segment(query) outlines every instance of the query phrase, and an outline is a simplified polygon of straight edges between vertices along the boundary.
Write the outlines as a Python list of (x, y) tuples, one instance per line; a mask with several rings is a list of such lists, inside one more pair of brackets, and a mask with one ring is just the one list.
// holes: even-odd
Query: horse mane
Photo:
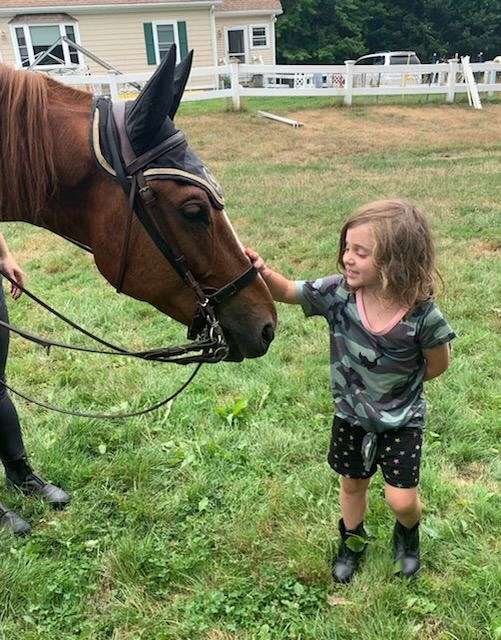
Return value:
[(54, 156), (53, 134), (50, 126), (48, 113), (49, 93), (56, 88), (64, 95), (71, 93), (82, 93), (62, 85), (38, 73), (16, 70), (8, 66), (0, 64), (0, 217), (5, 216), (19, 218), (29, 214), (32, 219), (36, 216), (54, 193), (57, 187), (57, 179)]

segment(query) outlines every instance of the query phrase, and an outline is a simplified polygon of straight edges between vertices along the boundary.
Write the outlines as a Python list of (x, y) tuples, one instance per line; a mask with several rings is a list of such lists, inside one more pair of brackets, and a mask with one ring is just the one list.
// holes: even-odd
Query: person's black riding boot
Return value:
[(23, 457), (15, 461), (3, 461), (6, 472), (7, 484), (25, 494), (41, 498), (51, 505), (54, 509), (64, 509), (66, 505), (70, 502), (70, 496), (62, 489), (44, 480), (39, 476), (35, 474), (26, 457)]
[(6, 506), (0, 503), (0, 528), (4, 529), (8, 529), (15, 535), (21, 536), (28, 535), (31, 531), (31, 526), (15, 512), (11, 510), (8, 510)]
[(419, 571), (420, 567), (419, 527), (419, 522), (415, 524), (411, 529), (407, 528), (397, 520), (394, 527), (393, 536), (393, 547), (394, 559), (399, 567), (399, 575), (407, 577), (411, 577)]
[[(351, 580), (358, 567), (364, 553), (366, 544), (365, 543), (367, 536), (363, 526), (363, 522), (358, 525), (355, 529), (351, 530), (346, 529), (343, 519), (339, 520), (339, 530), (341, 537), (341, 541), (338, 549), (337, 556), (333, 564), (332, 571), (332, 577), (336, 582), (347, 583)], [(361, 549), (355, 550), (349, 547), (347, 543), (350, 537), (355, 537), (364, 538), (364, 543)]]

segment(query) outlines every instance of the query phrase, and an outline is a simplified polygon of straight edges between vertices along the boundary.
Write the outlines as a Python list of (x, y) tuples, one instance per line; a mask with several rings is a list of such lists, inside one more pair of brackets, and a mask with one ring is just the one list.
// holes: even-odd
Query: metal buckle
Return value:
[(142, 198), (146, 205), (149, 205), (156, 201), (156, 197), (154, 192), (149, 185), (145, 185), (144, 187), (140, 188), (138, 192), (141, 198)]

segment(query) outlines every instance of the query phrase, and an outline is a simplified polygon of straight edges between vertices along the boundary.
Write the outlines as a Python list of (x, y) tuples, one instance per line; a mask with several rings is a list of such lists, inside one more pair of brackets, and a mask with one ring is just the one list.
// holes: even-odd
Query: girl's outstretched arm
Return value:
[(297, 294), (295, 282), (288, 279), (279, 273), (274, 271), (266, 265), (264, 261), (259, 254), (250, 248), (246, 248), (245, 252), (267, 285), (274, 300), (280, 302), (291, 304), (299, 304), (299, 299)]

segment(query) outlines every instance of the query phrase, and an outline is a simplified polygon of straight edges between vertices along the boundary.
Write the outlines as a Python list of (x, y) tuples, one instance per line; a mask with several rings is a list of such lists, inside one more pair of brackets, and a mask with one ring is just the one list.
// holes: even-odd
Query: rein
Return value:
[[(139, 351), (131, 351), (111, 343), (93, 334), (66, 317), (13, 280), (9, 275), (0, 270), (1, 274), (35, 302), (70, 326), (106, 348), (102, 349), (77, 346), (47, 339), (17, 328), (6, 322), (0, 321), (0, 326), (41, 346), (49, 352), (51, 347), (55, 347), (96, 354), (131, 357), (147, 360), (180, 364), (198, 364), (184, 384), (172, 395), (148, 408), (136, 412), (109, 414), (72, 411), (37, 401), (14, 389), (0, 378), (0, 384), (13, 393), (30, 402), (44, 408), (73, 416), (93, 418), (124, 418), (142, 415), (158, 409), (171, 401), (187, 387), (198, 373), (203, 363), (216, 363), (227, 357), (229, 349), (215, 312), (215, 307), (237, 293), (255, 279), (258, 273), (252, 265), (242, 274), (229, 283), (219, 289), (202, 288), (188, 267), (186, 260), (173, 238), (166, 239), (162, 232), (161, 220), (164, 215), (159, 209), (153, 189), (148, 185), (145, 173), (155, 176), (156, 168), (146, 169), (152, 162), (160, 159), (182, 145), (186, 145), (186, 139), (182, 131), (177, 131), (158, 145), (138, 157), (133, 152), (125, 127), (125, 105), (105, 98), (98, 98), (94, 106), (94, 117), (93, 132), (97, 129), (104, 138), (110, 157), (110, 163), (94, 150), (98, 164), (106, 163), (105, 169), (117, 179), (128, 198), (129, 207), (116, 283), (116, 292), (121, 291), (126, 272), (133, 215), (137, 217), (152, 240), (186, 285), (195, 293), (197, 309), (188, 333), (189, 343), (177, 346)], [(210, 181), (184, 171), (174, 170), (172, 179), (186, 179), (205, 189), (219, 210), (225, 205)], [(99, 126), (99, 115), (103, 110), (104, 126)], [(88, 251), (87, 246), (75, 243)], [(160, 168), (160, 172), (169, 170)]]
[[(8, 385), (4, 380), (0, 378), (0, 385), (26, 401), (45, 409), (64, 414), (79, 417), (102, 419), (120, 419), (141, 416), (156, 410), (166, 405), (177, 397), (191, 383), (198, 373), (203, 363), (194, 356), (185, 355), (201, 348), (202, 341), (195, 343), (174, 347), (140, 351), (129, 351), (106, 341), (88, 331), (53, 308), (14, 280), (1, 269), (0, 274), (17, 287), (32, 300), (73, 328), (97, 342), (108, 347), (108, 350), (96, 349), (67, 344), (38, 336), (0, 320), (0, 326), (46, 349), (48, 354), (51, 347), (58, 347), (70, 350), (106, 355), (125, 356), (164, 362), (175, 362), (182, 364), (197, 363), (197, 365), (186, 381), (173, 394), (149, 407), (138, 411), (122, 413), (99, 413), (70, 410), (36, 400)], [(208, 341), (209, 348), (213, 343)]]
[[(205, 341), (201, 339), (193, 342), (178, 346), (137, 351), (130, 351), (107, 341), (97, 336), (76, 323), (43, 301), (34, 294), (22, 286), (0, 269), (0, 274), (13, 284), (36, 303), (67, 324), (81, 333), (107, 348), (106, 350), (79, 346), (52, 340), (29, 332), (14, 326), (7, 322), (0, 320), (0, 326), (5, 328), (46, 349), (49, 354), (51, 347), (56, 347), (70, 350), (103, 355), (110, 355), (131, 357), (158, 362), (168, 362), (186, 365), (186, 364), (212, 362), (212, 357), (208, 356), (206, 361), (203, 354), (187, 355), (193, 352), (212, 348), (215, 341), (214, 337), (209, 333)], [(227, 352), (223, 352), (220, 357), (225, 356)]]

